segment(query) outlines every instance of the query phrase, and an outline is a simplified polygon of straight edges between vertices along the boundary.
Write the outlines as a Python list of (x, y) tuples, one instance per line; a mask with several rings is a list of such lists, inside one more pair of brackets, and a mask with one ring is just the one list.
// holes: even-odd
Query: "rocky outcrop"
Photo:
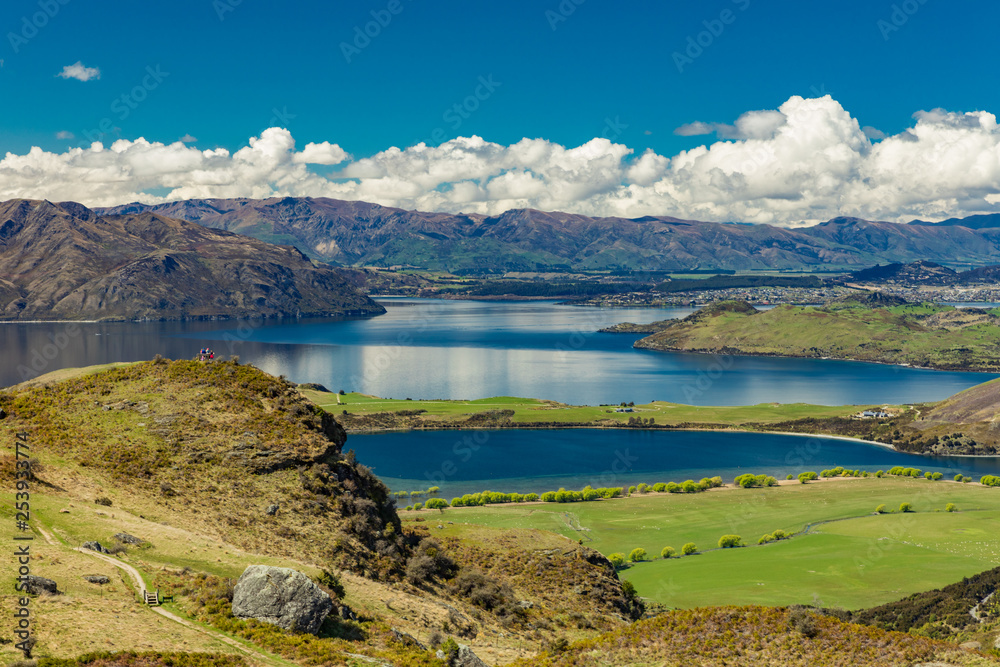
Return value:
[(243, 573), (235, 586), (232, 608), (233, 615), (242, 618), (252, 618), (290, 630), (316, 634), (327, 616), (334, 607), (330, 597), (305, 575), (292, 569), (251, 564)]
[[(458, 652), (449, 663), (452, 667), (490, 667), (485, 663), (466, 645), (460, 645)], [(449, 659), (443, 650), (438, 650), (435, 656), (439, 659)]]
[(24, 580), (25, 587), (25, 591), (33, 595), (56, 595), (60, 592), (57, 589), (57, 584), (54, 580), (34, 575), (27, 575)]
[(94, 551), (105, 554), (110, 554), (110, 551), (104, 547), (97, 541), (88, 541), (81, 545), (82, 548)]
[(126, 533), (120, 533), (113, 535), (113, 538), (119, 542), (125, 544), (139, 546), (145, 544), (145, 540)]

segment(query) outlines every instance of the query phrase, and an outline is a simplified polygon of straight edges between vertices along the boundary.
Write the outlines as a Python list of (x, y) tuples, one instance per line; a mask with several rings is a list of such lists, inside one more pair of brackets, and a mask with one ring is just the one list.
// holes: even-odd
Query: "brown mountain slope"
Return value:
[(102, 216), (78, 204), (28, 200), (0, 202), (0, 319), (17, 320), (50, 319), (162, 319), (353, 314), (378, 314), (385, 309), (359, 293), (335, 271), (317, 266), (293, 247), (276, 245), (148, 212), (135, 215)]
[(273, 241), (292, 243), (314, 258), (339, 264), (377, 266), (406, 265), (455, 271), (476, 271), (625, 268), (638, 270), (747, 269), (800, 269), (811, 267), (857, 268), (887, 262), (907, 262), (927, 258), (955, 263), (978, 265), (994, 264), (1000, 256), (1000, 228), (971, 229), (958, 225), (911, 225), (840, 218), (812, 227), (788, 229), (765, 225), (690, 221), (667, 216), (648, 216), (640, 218), (600, 217), (517, 208), (495, 216), (408, 211), (364, 202), (305, 197), (263, 199), (207, 199), (172, 202), (154, 206), (135, 203), (99, 210), (106, 213), (129, 214), (151, 211)]

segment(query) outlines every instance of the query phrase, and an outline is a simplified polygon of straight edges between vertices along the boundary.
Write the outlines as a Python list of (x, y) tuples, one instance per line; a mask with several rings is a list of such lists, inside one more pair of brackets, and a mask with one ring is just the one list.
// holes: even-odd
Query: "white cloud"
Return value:
[(60, 131), (55, 134), (57, 139), (62, 140), (71, 140), (75, 138), (74, 133), (69, 131)]
[(93, 67), (85, 67), (80, 60), (74, 64), (65, 66), (56, 76), (66, 79), (75, 79), (84, 82), (91, 80), (100, 78), (100, 69)]
[(886, 134), (880, 130), (872, 126), (865, 126), (861, 129), (867, 137), (872, 140), (878, 141), (886, 138)]
[[(648, 150), (638, 156), (627, 146), (598, 137), (578, 147), (567, 147), (542, 139), (525, 139), (506, 146), (476, 136), (455, 138), (438, 146), (391, 147), (367, 158), (354, 159), (334, 142), (308, 143), (300, 151), (287, 129), (270, 128), (238, 150), (201, 150), (180, 140), (171, 144), (124, 140), (54, 153), (35, 148), (22, 155), (8, 153), (0, 162), (0, 199), (20, 197), (80, 201), (89, 205), (109, 205), (137, 200), (151, 203), (197, 197), (323, 196), (373, 202), (410, 209), (496, 214), (510, 208), (525, 207), (597, 215), (662, 215), (709, 220), (736, 220), (794, 226), (845, 215), (884, 220), (935, 219), (1000, 210), (1000, 132), (994, 115), (986, 112), (956, 113), (937, 109), (915, 113), (913, 126), (873, 144), (870, 135), (838, 102), (827, 96), (815, 99), (791, 98), (776, 110), (745, 112), (733, 124), (708, 126), (721, 139), (668, 157)], [(309, 165), (340, 165), (331, 173), (317, 174)], [(692, 126), (682, 133), (693, 135), (706, 128)]]
[(293, 156), (293, 161), (297, 163), (308, 164), (337, 165), (351, 157), (339, 146), (325, 141), (319, 144), (315, 143), (308, 143), (303, 150)]
[(192, 143), (197, 142), (197, 138), (187, 132), (186, 134), (180, 137), (179, 141), (183, 143)]

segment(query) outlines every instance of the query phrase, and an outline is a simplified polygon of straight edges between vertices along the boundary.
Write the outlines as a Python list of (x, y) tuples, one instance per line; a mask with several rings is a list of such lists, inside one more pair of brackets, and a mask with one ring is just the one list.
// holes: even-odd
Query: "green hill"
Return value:
[[(998, 371), (1000, 367), (1000, 322), (996, 312), (925, 304), (900, 303), (874, 295), (854, 296), (821, 307), (782, 306), (766, 311), (758, 311), (745, 302), (731, 301), (714, 304), (683, 319), (659, 322), (645, 329), (656, 332), (635, 343), (636, 348), (724, 354), (828, 358), (908, 365), (945, 370)], [(631, 325), (621, 325), (608, 331), (636, 331)]]

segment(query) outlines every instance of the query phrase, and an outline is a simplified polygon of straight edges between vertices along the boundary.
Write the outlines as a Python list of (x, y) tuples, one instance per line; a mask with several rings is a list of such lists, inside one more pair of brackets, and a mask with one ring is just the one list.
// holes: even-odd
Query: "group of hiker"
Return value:
[(214, 351), (210, 348), (202, 348), (199, 353), (199, 361), (214, 360)]

